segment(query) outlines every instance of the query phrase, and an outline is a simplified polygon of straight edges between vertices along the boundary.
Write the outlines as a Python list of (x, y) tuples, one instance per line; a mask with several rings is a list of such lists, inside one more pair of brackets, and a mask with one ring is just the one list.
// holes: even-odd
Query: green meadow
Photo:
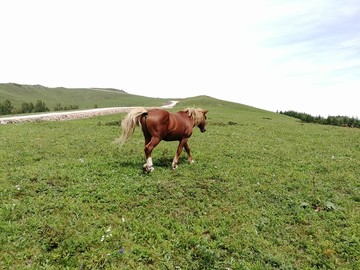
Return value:
[(196, 97), (182, 100), (171, 112), (190, 106), (201, 107), (208, 110), (207, 130), (204, 134), (195, 128), (189, 143), (195, 164), (188, 164), (184, 152), (177, 170), (170, 170), (177, 146), (177, 142), (162, 142), (153, 150), (154, 173), (142, 174), (142, 166), (145, 161), (143, 150), (143, 137), (138, 127), (131, 139), (120, 149), (113, 142), (120, 134), (119, 120), (124, 118), (125, 114), (102, 116), (72, 121), (22, 123), (0, 126), (0, 188), (1, 193), (0, 232), (0, 269), (228, 269), (360, 269), (360, 130), (314, 124), (304, 124), (290, 117), (207, 97)]

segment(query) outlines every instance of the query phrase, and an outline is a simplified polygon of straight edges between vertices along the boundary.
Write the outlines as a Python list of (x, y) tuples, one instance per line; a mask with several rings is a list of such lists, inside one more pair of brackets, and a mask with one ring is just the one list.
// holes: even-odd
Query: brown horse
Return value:
[(146, 162), (143, 167), (144, 172), (148, 173), (154, 170), (151, 154), (153, 149), (159, 144), (161, 140), (170, 141), (179, 141), (177, 151), (172, 163), (172, 168), (175, 169), (178, 167), (179, 159), (181, 153), (184, 147), (187, 154), (188, 162), (193, 163), (194, 161), (190, 153), (190, 149), (188, 144), (188, 140), (192, 134), (193, 128), (197, 126), (201, 132), (206, 132), (206, 110), (190, 108), (174, 113), (169, 112), (161, 109), (154, 109), (136, 108), (131, 110), (121, 123), (122, 131), (122, 136), (116, 141), (122, 145), (128, 139), (129, 139), (134, 132), (136, 126), (141, 125), (142, 130), (145, 140), (145, 150)]

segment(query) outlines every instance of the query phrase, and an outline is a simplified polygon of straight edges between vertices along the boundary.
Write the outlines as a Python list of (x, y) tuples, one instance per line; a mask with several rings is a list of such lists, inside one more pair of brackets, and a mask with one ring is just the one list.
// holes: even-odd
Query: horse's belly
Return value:
[(177, 134), (169, 133), (171, 134), (167, 134), (163, 139), (163, 140), (168, 141), (180, 141), (185, 138), (188, 138), (192, 135), (190, 134)]
[(171, 136), (167, 136), (162, 139), (165, 141), (178, 141), (182, 139), (182, 137), (180, 136), (173, 136), (169, 135)]

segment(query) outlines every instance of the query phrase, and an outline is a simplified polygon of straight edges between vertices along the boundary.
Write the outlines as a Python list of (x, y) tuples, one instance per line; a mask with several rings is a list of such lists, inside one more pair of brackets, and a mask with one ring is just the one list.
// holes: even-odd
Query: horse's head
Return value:
[(188, 115), (192, 117), (194, 121), (194, 128), (195, 126), (199, 127), (199, 128), (201, 132), (205, 132), (206, 130), (206, 115), (208, 111), (206, 110), (200, 109), (196, 109), (190, 108), (192, 109), (188, 109), (185, 111), (189, 114)]
[(207, 120), (206, 113), (209, 111), (203, 110), (202, 111), (202, 115), (200, 123), (199, 122), (198, 126), (201, 132), (205, 132), (206, 130), (206, 118)]

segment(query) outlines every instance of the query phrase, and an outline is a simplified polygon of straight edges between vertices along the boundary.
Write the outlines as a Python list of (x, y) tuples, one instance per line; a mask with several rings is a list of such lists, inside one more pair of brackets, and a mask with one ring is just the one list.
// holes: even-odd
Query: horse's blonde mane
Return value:
[(199, 125), (202, 121), (204, 116), (204, 114), (206, 111), (206, 110), (199, 108), (187, 108), (181, 111), (186, 112), (189, 116), (193, 118), (194, 124), (195, 126)]

